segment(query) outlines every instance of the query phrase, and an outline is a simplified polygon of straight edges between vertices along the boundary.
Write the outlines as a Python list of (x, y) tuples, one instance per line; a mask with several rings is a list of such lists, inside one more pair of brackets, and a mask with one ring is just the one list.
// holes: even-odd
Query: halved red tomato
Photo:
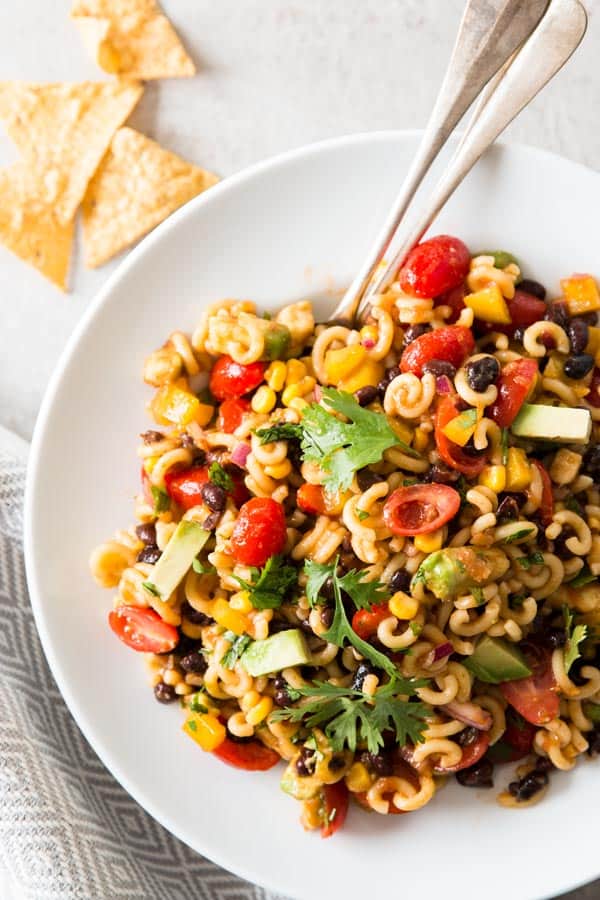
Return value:
[[(201, 492), (202, 486), (209, 481), (209, 466), (196, 466), (185, 470), (175, 470), (167, 473), (165, 477), (165, 484), (169, 496), (184, 509), (187, 510), (201, 503), (202, 499)], [(244, 482), (244, 474), (240, 471), (228, 471), (233, 483), (233, 490), (230, 494), (236, 506), (240, 507), (247, 501), (249, 494)]]
[(471, 354), (474, 348), (475, 344), (471, 330), (462, 326), (450, 325), (426, 333), (412, 340), (403, 352), (400, 362), (400, 368), (403, 373), (411, 372), (418, 377), (423, 376), (423, 366), (434, 359), (448, 362), (457, 368), (461, 365), (465, 358)]
[(528, 722), (534, 725), (543, 725), (558, 715), (560, 703), (558, 695), (558, 686), (552, 668), (552, 655), (550, 651), (533, 644), (528, 644), (522, 648), (528, 665), (532, 671), (532, 675), (525, 678), (504, 682), (499, 685), (501, 692), (509, 704)]
[(323, 824), (321, 831), (321, 837), (326, 838), (331, 836), (343, 826), (347, 816), (349, 801), (349, 792), (344, 781), (342, 780), (333, 784), (323, 785), (322, 792)]
[(444, 427), (460, 413), (456, 398), (447, 395), (440, 401), (435, 414), (435, 426), (434, 435), (438, 451), (443, 461), (452, 468), (471, 478), (475, 477), (480, 474), (484, 467), (486, 461), (484, 457), (471, 457), (458, 445), (450, 440), (443, 432)]
[(435, 297), (459, 285), (468, 274), (471, 258), (469, 250), (460, 239), (446, 235), (438, 235), (419, 244), (409, 253), (404, 264), (399, 271), (398, 278), (403, 291), (421, 297)]
[(114, 633), (130, 648), (142, 652), (149, 652), (158, 654), (167, 653), (174, 649), (179, 640), (179, 634), (177, 628), (163, 621), (159, 615), (153, 609), (131, 606), (120, 606), (110, 611), (108, 618), (109, 624)]
[(462, 746), (462, 756), (459, 762), (453, 766), (447, 767), (435, 766), (434, 771), (439, 774), (454, 773), (470, 767), (479, 761), (489, 748), (490, 740), (489, 733), (472, 728), (465, 743)]
[(226, 737), (223, 742), (212, 752), (225, 763), (233, 767), (249, 771), (266, 771), (276, 765), (280, 760), (280, 754), (256, 740), (241, 742), (236, 742)]
[(440, 528), (457, 514), (461, 504), (460, 494), (453, 488), (442, 484), (433, 483), (396, 488), (386, 501), (383, 510), (383, 517), (386, 525), (395, 535), (408, 536), (430, 533)]
[(219, 408), (217, 424), (218, 429), (227, 433), (233, 433), (241, 424), (245, 416), (251, 409), (251, 405), (249, 401), (243, 398), (231, 398), (222, 402)]
[(497, 399), (488, 409), (487, 413), (496, 423), (501, 428), (509, 427), (512, 423), (535, 385), (538, 373), (538, 365), (535, 360), (523, 358), (509, 362), (502, 370), (496, 381), (498, 392)]
[(451, 315), (446, 320), (448, 324), (455, 324), (465, 306), (464, 299), (466, 293), (464, 283), (457, 287), (435, 298), (434, 306), (449, 306), (452, 311)]
[(248, 566), (263, 566), (271, 556), (279, 554), (284, 548), (287, 537), (285, 513), (282, 505), (270, 498), (254, 497), (242, 506), (231, 536), (231, 548), (236, 561)]
[(253, 390), (262, 382), (264, 373), (267, 367), (266, 363), (258, 361), (247, 365), (239, 364), (229, 356), (223, 355), (216, 361), (211, 372), (209, 384), (210, 390), (214, 397), (221, 401), (231, 398), (239, 398)]
[(539, 510), (542, 522), (545, 527), (552, 523), (554, 510), (554, 500), (552, 482), (549, 474), (541, 462), (537, 460), (532, 460), (532, 464), (536, 467), (540, 474), (542, 481), (542, 492)]
[(370, 610), (362, 609), (355, 612), (352, 618), (352, 628), (357, 635), (363, 640), (367, 640), (373, 636), (377, 631), (380, 622), (391, 616), (388, 603), (373, 604)]

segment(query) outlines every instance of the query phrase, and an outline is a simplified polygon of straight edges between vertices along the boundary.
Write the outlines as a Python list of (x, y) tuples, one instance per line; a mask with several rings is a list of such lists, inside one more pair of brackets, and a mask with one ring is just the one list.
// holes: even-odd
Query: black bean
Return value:
[(163, 433), (155, 430), (147, 430), (140, 435), (144, 443), (148, 445), (162, 441), (165, 437)]
[(475, 742), (478, 738), (479, 734), (478, 729), (472, 726), (463, 729), (454, 739), (459, 745), (463, 747)]
[(439, 462), (434, 464), (430, 469), (427, 476), (431, 482), (443, 484), (451, 484), (457, 481), (460, 477), (460, 473), (443, 463)]
[(328, 763), (328, 767), (332, 772), (338, 771), (346, 766), (346, 762), (343, 757), (337, 756), (333, 756)]
[(549, 648), (554, 649), (560, 648), (565, 646), (567, 642), (567, 637), (565, 628), (553, 627), (548, 629), (544, 636), (544, 643), (546, 643)]
[(306, 777), (310, 776), (314, 773), (316, 765), (316, 755), (314, 750), (307, 747), (303, 747), (297, 760), (295, 765), (298, 775), (302, 777)]
[(154, 686), (154, 693), (156, 700), (162, 703), (170, 703), (178, 699), (174, 687), (161, 681)]
[(581, 314), (579, 317), (587, 324), (594, 327), (598, 325), (598, 312), (591, 312), (589, 313)]
[(551, 772), (554, 768), (553, 764), (549, 758), (545, 757), (536, 757), (535, 766), (534, 771), (541, 773), (547, 773)]
[(525, 801), (530, 799), (541, 790), (549, 784), (549, 778), (546, 772), (535, 769), (528, 773), (521, 778), (509, 784), (508, 789), (510, 794), (518, 801)]
[(515, 341), (521, 343), (522, 343), (524, 335), (524, 330), (526, 330), (522, 327), (521, 327), (514, 329), (514, 333), (513, 336)]
[(136, 527), (136, 535), (146, 544), (156, 544), (156, 529), (154, 523), (145, 523)]
[(184, 656), (180, 659), (179, 664), (186, 673), (202, 674), (207, 670), (208, 666), (204, 654), (197, 652), (192, 652)]
[(217, 524), (218, 524), (222, 514), (222, 512), (215, 511), (210, 513), (204, 521), (202, 525), (203, 528), (208, 531), (211, 531), (216, 528)]
[(328, 577), (322, 586), (320, 591), (320, 595), (326, 599), (332, 601), (335, 599), (335, 595), (333, 582), (333, 578)]
[(500, 366), (496, 358), (492, 356), (485, 356), (477, 360), (467, 363), (466, 368), (466, 376), (469, 387), (474, 391), (481, 393), (485, 392), (496, 380), (500, 372)]
[(407, 591), (410, 587), (411, 579), (411, 575), (403, 569), (397, 569), (392, 576), (389, 582), (389, 591), (393, 593), (400, 591)]
[(195, 449), (196, 447), (195, 442), (192, 436), (188, 433), (184, 433), (181, 437), (181, 446), (186, 449)]
[(546, 290), (544, 286), (535, 280), (527, 279), (523, 279), (518, 285), (519, 290), (536, 297), (541, 300), (545, 300), (546, 296)]
[(359, 569), (364, 567), (364, 565), (354, 552), (352, 547), (350, 535), (346, 534), (341, 545), (340, 560), (340, 564), (343, 570), (348, 571), (354, 569)]
[(137, 554), (137, 562), (141, 562), (151, 564), (155, 564), (160, 558), (163, 552), (154, 544), (146, 544), (142, 550)]
[(202, 485), (201, 490), (202, 499), (206, 506), (214, 512), (220, 512), (225, 508), (226, 502), (226, 492), (219, 486), (209, 481)]
[(315, 635), (309, 621), (309, 616), (308, 618), (299, 620), (299, 626), (301, 630), (305, 633), (309, 635)]
[(587, 733), (586, 736), (589, 745), (587, 753), (590, 757), (594, 757), (600, 754), (600, 727), (596, 726), (592, 731)]
[(321, 609), (320, 617), (322, 625), (327, 629), (331, 627), (334, 617), (334, 608), (331, 606), (326, 606)]
[(376, 754), (365, 752), (361, 753), (360, 760), (366, 767), (370, 769), (378, 775), (385, 777), (393, 775), (394, 769), (393, 758), (391, 753), (382, 750)]
[(188, 620), (191, 624), (202, 625), (206, 625), (211, 623), (212, 619), (203, 613), (195, 609), (185, 600), (181, 608), (181, 615)]
[(367, 675), (375, 675), (375, 670), (371, 664), (367, 662), (360, 662), (357, 667), (352, 678), (352, 684), (351, 686), (353, 691), (362, 691)]
[(383, 377), (377, 386), (378, 393), (382, 397), (384, 396), (388, 386), (397, 376), (401, 374), (401, 370), (397, 365), (386, 370)]
[(291, 699), (287, 689), (288, 688), (288, 684), (284, 677), (279, 673), (274, 680), (274, 689), (273, 700), (275, 704), (280, 707), (286, 707), (291, 705)]
[(453, 379), (456, 373), (456, 368), (450, 363), (444, 360), (432, 359), (425, 363), (422, 367), (423, 373), (429, 373), (435, 376), (435, 377), (446, 376), (451, 379)]
[(368, 468), (364, 468), (357, 471), (357, 478), (358, 484), (361, 491), (366, 491), (375, 484), (384, 480), (383, 476), (379, 475)]
[(474, 765), (457, 773), (455, 778), (462, 786), (480, 788), (493, 788), (494, 784), (493, 779), (493, 764), (490, 760), (484, 759)]
[(591, 354), (583, 353), (578, 355), (574, 355), (567, 358), (564, 363), (564, 372), (567, 377), (577, 380), (583, 378), (591, 371), (594, 366), (594, 358)]
[(551, 303), (544, 318), (549, 321), (551, 321), (566, 329), (570, 320), (569, 307), (565, 300), (558, 300)]
[(425, 323), (420, 323), (408, 327), (404, 333), (403, 342), (403, 348), (406, 348), (411, 342), (431, 330), (431, 326)]
[(570, 322), (567, 328), (567, 332), (571, 345), (571, 349), (574, 354), (583, 354), (589, 341), (589, 328), (585, 321), (579, 318), (573, 318)]
[(496, 515), (498, 520), (509, 520), (509, 521), (518, 519), (519, 515), (519, 506), (517, 501), (512, 495), (508, 495), (503, 498), (498, 507)]
[(354, 397), (361, 407), (365, 407), (374, 402), (378, 398), (379, 394), (377, 387), (373, 385), (368, 385), (361, 388), (355, 392)]
[(194, 454), (192, 462), (192, 466), (203, 466), (206, 464), (207, 456), (205, 451), (201, 449), (197, 449)]
[(600, 476), (600, 445), (593, 445), (586, 453), (584, 457), (583, 464), (585, 472), (591, 476), (596, 477)]

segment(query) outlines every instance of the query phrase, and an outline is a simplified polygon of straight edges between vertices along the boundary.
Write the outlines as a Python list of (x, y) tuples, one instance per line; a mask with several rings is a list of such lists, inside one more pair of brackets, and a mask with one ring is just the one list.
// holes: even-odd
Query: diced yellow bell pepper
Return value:
[(230, 608), (245, 614), (249, 613), (253, 610), (253, 606), (251, 602), (249, 592), (246, 590), (242, 590), (231, 595), (229, 602)]
[(417, 613), (419, 608), (419, 604), (417, 600), (411, 596), (401, 591), (397, 591), (392, 597), (389, 602), (389, 608), (392, 615), (401, 620), (408, 620), (413, 618)]
[(195, 416), (194, 421), (203, 427), (207, 426), (211, 420), (214, 414), (214, 407), (209, 404), (205, 404), (200, 402)]
[(251, 623), (246, 615), (232, 608), (228, 602), (223, 598), (217, 598), (214, 602), (212, 616), (218, 625), (233, 632), (237, 635), (241, 635), (249, 631)]
[(395, 418), (388, 419), (390, 426), (400, 440), (407, 445), (411, 445), (415, 433), (413, 429), (405, 423)]
[(504, 490), (506, 486), (506, 468), (502, 465), (486, 465), (480, 474), (478, 479), (478, 483), (483, 486), (487, 487), (493, 491), (498, 493)]
[(520, 448), (512, 447), (508, 449), (508, 457), (506, 469), (506, 490), (511, 491), (521, 491), (526, 489), (531, 483), (531, 469), (525, 451)]
[(350, 792), (362, 792), (366, 791), (371, 787), (373, 780), (370, 775), (364, 764), (360, 762), (356, 762), (351, 767), (345, 779), (346, 784)]
[(444, 532), (444, 528), (440, 528), (428, 534), (419, 534), (414, 537), (414, 547), (421, 552), (430, 553), (440, 550), (443, 544)]
[(585, 274), (577, 274), (570, 278), (561, 280), (561, 288), (569, 309), (569, 313), (573, 316), (595, 311), (600, 310), (600, 293), (596, 282), (592, 275)]
[(588, 326), (589, 340), (585, 352), (595, 357), (600, 353), (600, 327)]
[(448, 422), (443, 429), (443, 433), (453, 442), (461, 446), (465, 446), (474, 433), (480, 416), (477, 409), (472, 408), (464, 411)]
[(163, 425), (171, 424), (185, 426), (196, 420), (201, 411), (201, 406), (211, 410), (212, 416), (212, 407), (207, 407), (203, 404), (192, 394), (173, 385), (167, 385), (158, 390), (151, 403), (152, 413), (157, 423)]
[(488, 322), (500, 324), (510, 324), (511, 320), (508, 307), (498, 285), (494, 284), (490, 285), (474, 293), (468, 295), (464, 298), (464, 302), (467, 307), (473, 310), (475, 317)]
[(554, 351), (549, 354), (548, 362), (544, 370), (544, 378), (561, 379), (564, 377), (563, 366), (561, 357)]
[(385, 369), (382, 363), (368, 358), (358, 369), (339, 382), (340, 389), (352, 393), (363, 387), (371, 385), (375, 385), (382, 379)]
[(413, 445), (414, 449), (418, 452), (424, 451), (428, 445), (429, 441), (429, 434), (425, 431), (418, 427), (415, 431)]
[(186, 734), (194, 740), (205, 751), (213, 751), (222, 744), (226, 737), (226, 731), (225, 726), (221, 723), (217, 717), (209, 713), (202, 713), (190, 712), (185, 722), (182, 727)]
[(328, 383), (338, 385), (345, 378), (346, 378), (367, 360), (367, 350), (360, 344), (355, 344), (337, 349), (327, 351), (325, 355), (324, 365)]

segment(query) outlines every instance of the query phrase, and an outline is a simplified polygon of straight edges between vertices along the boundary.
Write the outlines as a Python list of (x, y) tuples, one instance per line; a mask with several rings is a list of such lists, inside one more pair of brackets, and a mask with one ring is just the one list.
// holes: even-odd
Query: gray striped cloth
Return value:
[(27, 592), (21, 542), (23, 497), (27, 444), (0, 428), (0, 897), (5, 900), (15, 897), (31, 900), (249, 900), (275, 900), (272, 896), (210, 863), (170, 835), (136, 803), (110, 775), (82, 735), (64, 703), (48, 667), (37, 634)]
[[(27, 592), (22, 551), (22, 511), (27, 445), (0, 427), (0, 899), (7, 900), (178, 900), (277, 900), (274, 896), (227, 873), (179, 842), (148, 816), (111, 776), (86, 741), (66, 707), (49, 670), (37, 634)], [(565, 896), (563, 900), (599, 900), (600, 881)], [(314, 900), (321, 900), (315, 889)]]

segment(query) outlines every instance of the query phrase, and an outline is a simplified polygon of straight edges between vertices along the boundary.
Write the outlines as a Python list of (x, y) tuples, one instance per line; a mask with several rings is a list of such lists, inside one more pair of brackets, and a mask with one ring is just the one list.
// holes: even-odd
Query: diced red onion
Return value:
[(450, 656), (453, 652), (453, 645), (449, 642), (447, 642), (436, 646), (433, 651), (433, 661), (436, 662), (446, 657)]
[(437, 393), (442, 394), (447, 394), (451, 393), (452, 389), (452, 385), (447, 375), (441, 375), (436, 378), (436, 389)]
[(376, 342), (371, 338), (366, 338), (360, 343), (367, 349), (372, 349), (375, 345)]
[(471, 702), (465, 702), (453, 701), (449, 703), (441, 706), (438, 708), (449, 716), (467, 724), (479, 730), (488, 731), (492, 727), (493, 721), (493, 717), (488, 711), (477, 705)]
[(251, 446), (247, 443), (241, 442), (235, 446), (231, 454), (231, 462), (241, 468), (245, 468), (248, 455), (251, 451)]

